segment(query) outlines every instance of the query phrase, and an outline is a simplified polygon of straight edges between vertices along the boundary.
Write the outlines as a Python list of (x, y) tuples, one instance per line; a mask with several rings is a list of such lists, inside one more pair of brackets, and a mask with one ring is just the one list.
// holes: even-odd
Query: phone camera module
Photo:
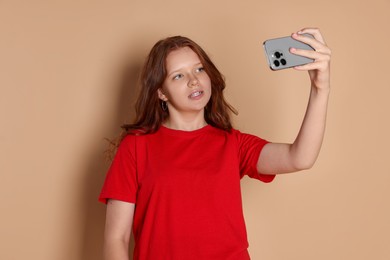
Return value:
[(276, 51), (274, 51), (272, 55), (273, 62), (273, 66), (276, 67), (285, 66), (287, 63), (286, 58), (285, 60), (284, 55), (282, 51), (278, 50)]

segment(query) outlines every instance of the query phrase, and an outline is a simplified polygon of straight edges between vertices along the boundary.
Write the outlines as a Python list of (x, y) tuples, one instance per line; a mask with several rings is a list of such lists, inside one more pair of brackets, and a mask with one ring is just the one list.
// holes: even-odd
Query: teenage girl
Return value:
[[(129, 260), (128, 252), (130, 233), (134, 233), (135, 243), (133, 260), (249, 260), (247, 237), (242, 208), (240, 180), (244, 175), (266, 182), (272, 181), (276, 174), (288, 173), (308, 169), (314, 164), (319, 153), (324, 134), (328, 99), (330, 88), (330, 61), (331, 53), (318, 29), (307, 28), (291, 35), (295, 39), (313, 46), (314, 51), (295, 49), (289, 50), (294, 54), (314, 59), (313, 63), (295, 67), (296, 70), (308, 71), (311, 89), (307, 110), (300, 130), (293, 144), (271, 143), (258, 137), (240, 132), (232, 127), (229, 114), (236, 111), (224, 99), (223, 92), (225, 85), (224, 78), (201, 47), (186, 37), (176, 36), (161, 40), (154, 45), (144, 65), (141, 76), (141, 90), (136, 106), (136, 118), (134, 123), (124, 126), (126, 133), (122, 138), (104, 184), (99, 199), (107, 205), (104, 245), (104, 256), (106, 260)], [(314, 38), (304, 37), (304, 33), (312, 34)]]

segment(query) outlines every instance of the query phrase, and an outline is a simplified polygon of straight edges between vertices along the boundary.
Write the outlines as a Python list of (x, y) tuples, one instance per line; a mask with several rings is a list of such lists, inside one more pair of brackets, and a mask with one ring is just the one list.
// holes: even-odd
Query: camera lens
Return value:
[(272, 63), (274, 63), (275, 67), (279, 67), (280, 66), (280, 62), (277, 60), (276, 60)]
[(285, 59), (281, 59), (280, 62), (283, 66), (287, 64), (286, 60)]
[(282, 55), (280, 52), (276, 52), (275, 51), (274, 56), (279, 59)]

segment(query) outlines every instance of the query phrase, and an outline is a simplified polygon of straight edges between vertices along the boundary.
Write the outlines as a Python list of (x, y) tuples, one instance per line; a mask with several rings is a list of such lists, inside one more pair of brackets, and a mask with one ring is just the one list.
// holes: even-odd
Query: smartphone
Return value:
[[(291, 48), (310, 50), (314, 50), (311, 46), (302, 42), (298, 41), (294, 39), (291, 36), (271, 39), (264, 41), (263, 45), (266, 56), (270, 69), (274, 71), (293, 67), (306, 64), (315, 61), (312, 59), (301, 56), (293, 54), (288, 50)], [(304, 34), (304, 36), (314, 38), (311, 34)]]

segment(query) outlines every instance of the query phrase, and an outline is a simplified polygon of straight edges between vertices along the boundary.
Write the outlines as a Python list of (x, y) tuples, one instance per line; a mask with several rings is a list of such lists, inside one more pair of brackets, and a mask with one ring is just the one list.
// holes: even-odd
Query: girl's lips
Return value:
[(203, 95), (204, 92), (202, 91), (196, 91), (192, 92), (189, 96), (190, 99), (196, 99)]

